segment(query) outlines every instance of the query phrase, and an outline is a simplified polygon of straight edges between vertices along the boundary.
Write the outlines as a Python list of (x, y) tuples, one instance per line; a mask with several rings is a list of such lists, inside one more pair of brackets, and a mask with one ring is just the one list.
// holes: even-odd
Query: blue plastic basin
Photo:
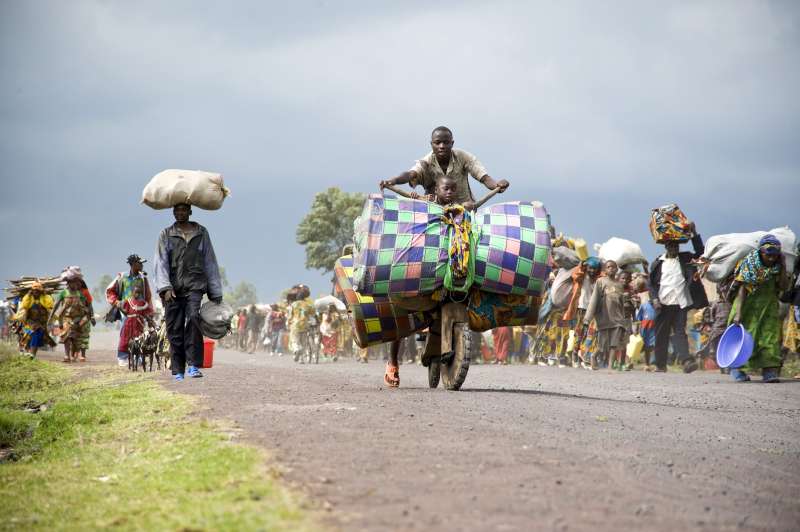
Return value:
[(721, 338), (718, 345), (716, 357), (718, 366), (722, 368), (738, 368), (744, 366), (747, 362), (752, 354), (754, 342), (752, 336), (741, 325), (733, 324), (726, 329)]

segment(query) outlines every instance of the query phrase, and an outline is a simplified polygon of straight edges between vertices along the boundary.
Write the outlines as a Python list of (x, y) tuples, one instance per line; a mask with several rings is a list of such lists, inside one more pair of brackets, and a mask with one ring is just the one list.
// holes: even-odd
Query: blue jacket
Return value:
[(222, 297), (222, 282), (215, 254), (207, 229), (201, 225), (191, 221), (197, 230), (187, 243), (175, 224), (166, 228), (160, 233), (154, 260), (154, 282), (156, 290), (159, 294), (171, 288), (179, 297), (194, 291), (206, 293), (210, 299)]

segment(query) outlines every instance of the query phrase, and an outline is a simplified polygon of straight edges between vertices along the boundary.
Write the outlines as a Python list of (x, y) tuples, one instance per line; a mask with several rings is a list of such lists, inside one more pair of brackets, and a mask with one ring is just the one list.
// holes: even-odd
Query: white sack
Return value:
[(706, 243), (703, 258), (710, 263), (703, 277), (713, 282), (721, 282), (733, 272), (737, 263), (751, 251), (758, 248), (758, 242), (765, 234), (773, 234), (781, 243), (782, 251), (786, 259), (785, 263), (789, 272), (793, 272), (795, 259), (796, 237), (792, 230), (787, 227), (773, 229), (769, 231), (760, 231), (749, 233), (736, 233), (712, 236)]
[(577, 268), (577, 267), (570, 269), (560, 269), (550, 289), (550, 298), (555, 309), (565, 309), (569, 303), (573, 285), (572, 280), (572, 274)]
[(314, 306), (317, 311), (322, 312), (327, 310), (330, 304), (333, 304), (338, 311), (346, 311), (347, 309), (346, 305), (339, 299), (334, 296), (330, 295), (326, 295), (314, 301)]
[(627, 265), (637, 263), (647, 263), (647, 260), (642, 251), (639, 245), (631, 241), (615, 237), (613, 237), (599, 247), (595, 246), (597, 250), (598, 256), (603, 262), (610, 260), (615, 261), (620, 268)]
[(224, 200), (231, 193), (224, 184), (221, 174), (211, 172), (170, 169), (161, 172), (154, 176), (143, 190), (141, 202), (155, 209), (167, 209), (179, 204), (186, 203), (207, 210), (216, 210), (220, 208)]

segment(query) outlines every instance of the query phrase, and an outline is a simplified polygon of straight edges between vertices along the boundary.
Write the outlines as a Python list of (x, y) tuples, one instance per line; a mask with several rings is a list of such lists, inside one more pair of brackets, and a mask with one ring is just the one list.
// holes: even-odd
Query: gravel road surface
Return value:
[[(312, 500), (328, 510), (329, 525), (344, 530), (798, 530), (800, 510), (800, 380), (768, 385), (757, 382), (737, 384), (716, 372), (653, 374), (638, 371), (625, 373), (541, 367), (473, 365), (461, 392), (428, 389), (426, 369), (414, 364), (401, 366), (401, 389), (388, 389), (382, 385), (383, 363), (358, 364), (352, 361), (297, 366), (289, 358), (216, 350), (214, 367), (203, 378), (176, 383), (163, 379), (169, 389), (202, 396), (210, 415), (234, 420), (243, 431), (243, 439), (268, 448), (290, 481), (302, 487)], [(94, 356), (110, 361), (110, 352), (102, 351)]]

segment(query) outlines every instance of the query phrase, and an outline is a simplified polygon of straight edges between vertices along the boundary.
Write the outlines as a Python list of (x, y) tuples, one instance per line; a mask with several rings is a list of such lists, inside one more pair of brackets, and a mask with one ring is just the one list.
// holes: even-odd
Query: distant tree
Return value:
[(353, 235), (353, 221), (361, 212), (365, 198), (365, 194), (344, 192), (333, 186), (326, 191), (316, 194), (309, 213), (305, 216), (298, 226), (296, 234), (296, 241), (305, 247), (306, 253), (305, 267), (309, 269), (318, 269), (327, 273), (333, 271), (337, 259), (341, 256), (342, 248), (347, 245), (352, 243)]
[(224, 300), (229, 304), (235, 308), (246, 306), (257, 302), (257, 291), (254, 284), (243, 280), (224, 295)]
[(114, 279), (114, 277), (108, 274), (103, 274), (98, 280), (94, 287), (91, 291), (93, 297), (95, 301), (94, 306), (102, 306), (105, 302), (105, 297), (106, 289), (111, 283)]

